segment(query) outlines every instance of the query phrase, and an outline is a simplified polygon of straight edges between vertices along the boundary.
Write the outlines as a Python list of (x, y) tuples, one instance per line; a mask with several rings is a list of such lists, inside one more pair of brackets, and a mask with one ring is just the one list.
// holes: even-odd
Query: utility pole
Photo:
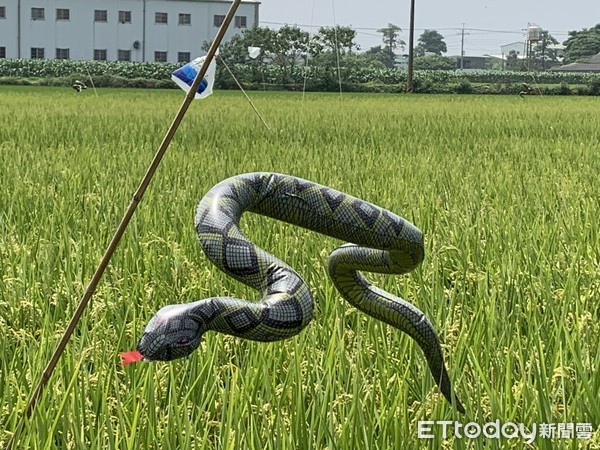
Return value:
[(18, 0), (17, 7), (17, 59), (21, 59), (21, 0)]
[(410, 9), (409, 39), (409, 56), (408, 60), (407, 83), (407, 93), (413, 93), (413, 69), (414, 47), (414, 20), (415, 0), (411, 0)]
[[(465, 27), (465, 23), (462, 24), (461, 39), (461, 50), (460, 65), (460, 69), (463, 70), (464, 68), (464, 53), (465, 55), (464, 49), (464, 45)], [(465, 33), (468, 34), (470, 33)]]
[(542, 66), (542, 70), (545, 71), (546, 69), (546, 49), (548, 32), (546, 31), (547, 32), (542, 32), (542, 45), (541, 50)]

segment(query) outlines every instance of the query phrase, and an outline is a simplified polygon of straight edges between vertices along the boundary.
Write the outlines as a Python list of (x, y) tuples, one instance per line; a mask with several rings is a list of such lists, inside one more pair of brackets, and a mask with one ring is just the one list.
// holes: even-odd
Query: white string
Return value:
[(338, 81), (339, 87), (340, 99), (342, 95), (342, 87), (341, 74), (339, 52), (339, 48), (337, 30), (337, 23), (335, 11), (335, 0), (331, 0), (334, 25), (334, 30), (335, 50), (335, 54), (337, 67)]
[(269, 132), (273, 132), (271, 129), (249, 97), (246, 93), (242, 86), (228, 66), (220, 55), (217, 55), (217, 57), (224, 66), (228, 72), (232, 77), (243, 94), (263, 124)]
[(541, 97), (542, 95), (543, 97), (543, 93), (539, 86), (537, 82), (537, 80), (533, 71), (529, 71), (529, 68), (528, 70), (533, 80), (536, 87), (537, 91)]
[[(307, 52), (304, 68), (304, 75), (302, 95), (302, 108), (304, 105), (305, 95), (308, 76), (309, 70), (308, 71), (309, 53), (311, 52)], [(313, 27), (314, 15), (316, 0), (313, 0), (311, 15), (311, 21), (309, 31), (309, 36), (313, 35)]]
[(97, 98), (98, 96), (98, 94), (94, 84), (88, 67), (86, 62), (86, 64), (84, 64), (85, 67), (91, 84)]

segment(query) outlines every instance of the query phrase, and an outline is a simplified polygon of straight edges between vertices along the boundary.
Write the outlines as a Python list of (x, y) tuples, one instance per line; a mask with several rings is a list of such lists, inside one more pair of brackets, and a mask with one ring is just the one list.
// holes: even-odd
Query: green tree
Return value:
[(526, 70), (526, 68), (524, 64), (523, 65), (523, 60), (519, 59), (517, 52), (515, 50), (511, 50), (509, 54), (507, 55), (506, 60), (506, 68), (507, 70), (518, 71)]
[(542, 30), (540, 35), (541, 39), (534, 45), (532, 50), (533, 54), (533, 67), (539, 69), (544, 70), (558, 63), (557, 54), (555, 49), (549, 48), (550, 45), (559, 43), (547, 30)]
[(402, 31), (400, 27), (392, 23), (388, 23), (387, 27), (382, 28), (377, 30), (377, 32), (382, 34), (382, 40), (385, 48), (393, 52), (399, 45), (402, 49), (406, 44), (403, 40), (399, 38), (399, 33)]
[(414, 59), (414, 70), (454, 70), (457, 68), (457, 64), (456, 59), (439, 55), (427, 55)]
[(265, 27), (255, 27), (244, 30), (241, 35), (236, 35), (228, 42), (222, 45), (220, 54), (227, 62), (238, 63), (247, 62), (249, 58), (247, 49), (251, 46), (261, 48), (261, 52), (257, 59), (260, 62), (268, 62), (283, 66), (287, 66), (295, 63), (298, 55), (308, 52), (310, 39), (308, 32), (305, 31), (296, 26), (286, 25), (277, 30)]
[(311, 54), (315, 56), (325, 53), (336, 53), (340, 55), (348, 54), (359, 48), (355, 42), (356, 36), (356, 31), (348, 26), (338, 26), (334, 27), (321, 27), (318, 32), (313, 38), (311, 42)]
[(592, 28), (579, 31), (570, 31), (568, 39), (564, 43), (565, 47), (564, 54), (564, 63), (570, 63), (583, 61), (600, 52), (600, 24), (597, 24)]
[[(241, 35), (237, 35), (221, 47), (221, 56), (227, 64), (244, 63), (250, 63), (252, 74), (252, 81), (257, 82), (262, 81), (265, 66), (271, 64), (280, 66), (279, 77), (281, 83), (287, 83), (294, 65), (309, 51), (310, 34), (296, 26), (285, 25), (277, 30), (265, 27), (255, 27), (244, 30)], [(261, 54), (254, 60), (249, 59), (248, 50), (250, 46), (261, 47)]]
[[(254, 27), (246, 29), (240, 34), (235, 36), (228, 42), (220, 46), (220, 56), (229, 64), (242, 63), (247, 62), (249, 58), (247, 48), (250, 46), (261, 47), (261, 53), (257, 59), (258, 64), (265, 63), (268, 54), (274, 52), (276, 47), (277, 31), (270, 28), (255, 26)], [(206, 50), (209, 48), (207, 44)]]
[[(254, 26), (254, 27), (243, 30), (241, 34), (233, 36), (231, 40), (220, 46), (219, 55), (231, 69), (235, 73), (234, 65), (238, 64), (249, 63), (251, 76), (247, 81), (258, 83), (264, 82), (264, 72), (265, 68), (271, 61), (270, 55), (274, 53), (277, 31), (270, 28)], [(228, 71), (223, 68), (221, 64), (217, 64), (216, 83), (218, 87), (225, 87), (234, 84)], [(261, 54), (254, 60), (250, 59), (248, 53), (248, 46), (261, 47)], [(205, 43), (204, 50), (208, 50), (209, 43)]]
[(394, 67), (395, 63), (395, 54), (387, 49), (380, 45), (378, 46), (372, 47), (363, 54), (373, 61), (378, 61), (386, 67), (390, 68)]
[(366, 53), (368, 55), (372, 58), (382, 63), (387, 67), (393, 68), (395, 64), (395, 51), (399, 45), (402, 49), (406, 44), (403, 40), (399, 39), (399, 33), (402, 29), (400, 27), (391, 23), (388, 23), (387, 27), (376, 30), (383, 35), (382, 36), (383, 46), (378, 46), (370, 48)]
[(447, 52), (447, 46), (444, 41), (444, 37), (438, 32), (434, 30), (425, 30), (419, 37), (417, 46), (415, 48), (415, 54), (418, 56), (424, 56), (426, 53), (430, 53), (438, 55)]
[(275, 60), (279, 62), (282, 65), (292, 65), (296, 63), (299, 58), (306, 54), (309, 50), (310, 37), (309, 33), (301, 29), (297, 26), (291, 26), (285, 25), (276, 32), (274, 46), (272, 50), (275, 55)]
[(276, 32), (274, 44), (272, 49), (273, 57), (273, 62), (281, 67), (280, 80), (283, 83), (288, 83), (290, 79), (293, 66), (301, 62), (308, 52), (310, 39), (309, 33), (296, 26), (291, 26), (285, 25)]

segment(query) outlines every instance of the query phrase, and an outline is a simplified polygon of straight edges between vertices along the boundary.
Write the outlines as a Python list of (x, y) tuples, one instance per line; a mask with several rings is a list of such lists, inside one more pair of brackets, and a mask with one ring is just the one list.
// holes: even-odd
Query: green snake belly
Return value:
[[(351, 243), (337, 248), (330, 254), (328, 272), (339, 293), (356, 308), (406, 333), (416, 341), (423, 351), (434, 379), (445, 397), (452, 403), (451, 385), (436, 332), (424, 313), (411, 304), (372, 285), (358, 271), (365, 271), (387, 274), (404, 274), (415, 268), (424, 258), (423, 236), (419, 229), (401, 217), (377, 206), (328, 187), (295, 177), (273, 173), (250, 173), (229, 178), (214, 186), (203, 198), (198, 206), (195, 223), (200, 243), (207, 257), (224, 272), (261, 293), (262, 300), (254, 302), (228, 297), (209, 298), (195, 303), (193, 317), (202, 324), (202, 332), (212, 330), (256, 341), (274, 341), (297, 335), (313, 318), (313, 299), (308, 286), (289, 265), (250, 242), (238, 227), (243, 212), (251, 211)], [(456, 397), (454, 401), (458, 411), (465, 411)]]

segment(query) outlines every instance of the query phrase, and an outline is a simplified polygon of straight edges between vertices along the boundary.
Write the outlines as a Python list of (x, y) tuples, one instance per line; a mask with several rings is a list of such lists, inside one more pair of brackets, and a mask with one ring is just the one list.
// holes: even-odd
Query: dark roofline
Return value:
[(572, 63), (565, 65), (552, 68), (549, 70), (562, 71), (566, 71), (589, 72), (600, 72), (600, 52), (590, 58), (588, 61)]

